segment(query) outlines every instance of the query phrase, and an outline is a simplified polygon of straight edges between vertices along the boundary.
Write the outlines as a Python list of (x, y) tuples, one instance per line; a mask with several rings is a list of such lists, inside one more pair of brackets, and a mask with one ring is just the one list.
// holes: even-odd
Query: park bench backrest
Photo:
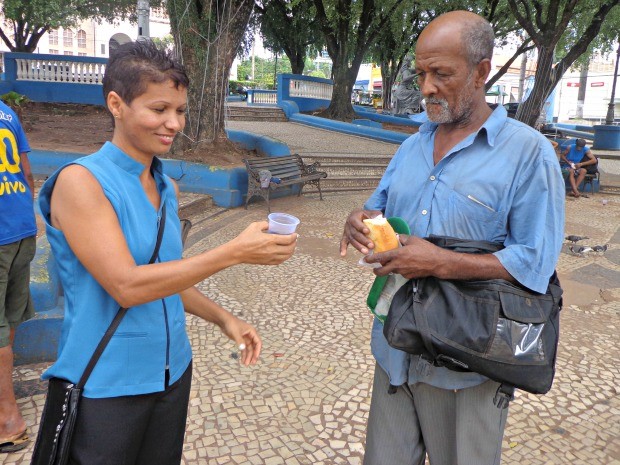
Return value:
[(245, 162), (248, 169), (257, 173), (261, 170), (269, 170), (272, 177), (280, 178), (283, 181), (300, 176), (303, 172), (301, 158), (297, 155), (291, 155), (293, 156), (278, 157), (262, 158), (246, 159)]

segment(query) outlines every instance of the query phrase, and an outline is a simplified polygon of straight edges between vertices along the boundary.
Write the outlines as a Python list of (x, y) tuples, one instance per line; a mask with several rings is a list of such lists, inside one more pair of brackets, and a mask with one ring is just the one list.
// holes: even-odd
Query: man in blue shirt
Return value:
[(580, 197), (578, 187), (583, 181), (587, 173), (595, 173), (598, 161), (586, 145), (586, 140), (579, 138), (574, 143), (569, 145), (560, 156), (562, 171), (566, 171), (571, 187), (571, 194), (575, 197)]
[[(349, 244), (365, 255), (374, 247), (362, 220), (380, 214), (389, 217), (397, 216), (407, 220), (412, 236), (401, 236), (402, 248), (366, 257), (368, 262), (381, 264), (376, 275), (400, 274), (406, 278), (433, 276), (444, 279), (503, 279), (519, 283), (535, 292), (545, 292), (557, 261), (563, 240), (564, 208), (564, 185), (555, 153), (549, 141), (537, 131), (509, 117), (501, 105), (492, 110), (485, 101), (485, 82), (490, 71), (494, 37), (491, 24), (473, 13), (456, 11), (441, 16), (430, 23), (420, 36), (416, 48), (416, 69), (420, 89), (426, 100), (428, 123), (403, 143), (394, 156), (376, 190), (361, 209), (353, 211), (347, 220), (341, 244), (341, 255), (345, 255)], [(500, 464), (501, 444), (508, 409), (496, 408), (492, 401), (499, 385), (476, 373), (452, 371), (430, 365), (421, 359), (390, 347), (383, 335), (383, 325), (375, 318), (370, 345), (376, 364), (366, 443), (365, 465), (422, 465), (427, 454), (432, 465), (472, 464), (495, 465)], [(442, 249), (423, 239), (431, 234), (504, 243), (505, 248), (493, 254), (462, 254)]]
[(29, 292), (30, 270), (30, 262), (34, 258), (37, 227), (33, 208), (34, 184), (27, 155), (30, 149), (24, 133), (16, 114), (6, 105), (0, 101), (0, 352), (0, 452), (12, 452), (26, 447), (29, 440), (26, 431), (26, 425), (19, 411), (15, 398), (12, 381), (13, 359), (12, 345), (16, 326), (33, 316), (33, 308)]

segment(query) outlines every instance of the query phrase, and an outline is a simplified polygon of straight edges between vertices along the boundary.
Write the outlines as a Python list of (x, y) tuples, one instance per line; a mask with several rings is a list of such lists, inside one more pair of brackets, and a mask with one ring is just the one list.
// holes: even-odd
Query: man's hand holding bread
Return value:
[[(382, 267), (374, 269), (374, 273), (380, 277), (392, 273), (400, 274), (408, 279), (419, 277), (434, 276), (441, 276), (443, 267), (447, 261), (453, 261), (458, 254), (453, 254), (446, 250), (436, 246), (427, 241), (415, 236), (399, 235), (399, 240), (403, 247), (398, 247), (398, 242), (393, 242), (396, 235), (390, 226), (393, 235), (392, 239), (381, 221), (376, 225), (377, 221), (367, 221), (383, 214), (381, 211), (356, 209), (350, 214), (346, 222), (340, 245), (340, 256), (345, 256), (349, 244), (366, 256), (364, 260), (368, 263), (380, 263)], [(386, 235), (387, 239), (379, 239), (376, 244), (372, 239)], [(368, 255), (372, 249), (374, 253)]]
[(350, 245), (360, 252), (365, 255), (369, 253), (374, 247), (372, 240), (368, 237), (370, 230), (362, 220), (373, 218), (382, 214), (382, 212), (377, 210), (367, 210), (357, 209), (352, 211), (346, 221), (342, 238), (340, 244), (340, 255), (345, 257), (348, 245)]

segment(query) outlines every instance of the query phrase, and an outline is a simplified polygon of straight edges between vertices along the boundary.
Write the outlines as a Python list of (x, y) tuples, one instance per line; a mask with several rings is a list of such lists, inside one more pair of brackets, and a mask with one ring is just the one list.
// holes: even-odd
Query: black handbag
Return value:
[[(77, 384), (60, 378), (51, 378), (48, 382), (48, 391), (34, 448), (31, 465), (64, 465), (68, 463), (72, 439), (83, 389), (95, 366), (113, 335), (129, 309), (121, 307), (97, 346), (80, 379)], [(166, 221), (166, 207), (164, 202), (162, 209), (162, 217), (158, 227), (156, 244), (152, 255), (148, 263), (153, 263), (158, 256)]]
[[(515, 388), (542, 395), (550, 390), (554, 376), (557, 346), (559, 338), (559, 314), (562, 304), (562, 290), (555, 272), (550, 280), (546, 294), (540, 294), (501, 279), (471, 281), (457, 280), (443, 280), (433, 277), (410, 280), (398, 290), (392, 301), (384, 327), (384, 334), (390, 346), (422, 357), (419, 369), (423, 370), (428, 363), (458, 371), (470, 371), (478, 373), (500, 383), (494, 403), (499, 407), (506, 407), (514, 395)], [(432, 236), (426, 239), (443, 248), (464, 253), (491, 253), (504, 248), (502, 244), (480, 241), (472, 241), (436, 236)]]

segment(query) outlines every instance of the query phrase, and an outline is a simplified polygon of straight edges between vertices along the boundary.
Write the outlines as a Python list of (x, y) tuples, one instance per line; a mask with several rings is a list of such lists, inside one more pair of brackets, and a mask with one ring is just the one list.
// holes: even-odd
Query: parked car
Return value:
[(503, 105), (506, 110), (507, 110), (508, 116), (509, 117), (514, 118), (516, 115), (519, 106), (519, 102), (510, 102), (512, 103), (507, 103)]
[[(511, 102), (503, 105), (507, 112), (509, 118), (515, 118), (518, 109), (520, 104), (519, 102)], [(542, 110), (538, 117), (534, 127), (542, 132), (542, 130), (546, 123), (547, 118), (545, 112)]]

